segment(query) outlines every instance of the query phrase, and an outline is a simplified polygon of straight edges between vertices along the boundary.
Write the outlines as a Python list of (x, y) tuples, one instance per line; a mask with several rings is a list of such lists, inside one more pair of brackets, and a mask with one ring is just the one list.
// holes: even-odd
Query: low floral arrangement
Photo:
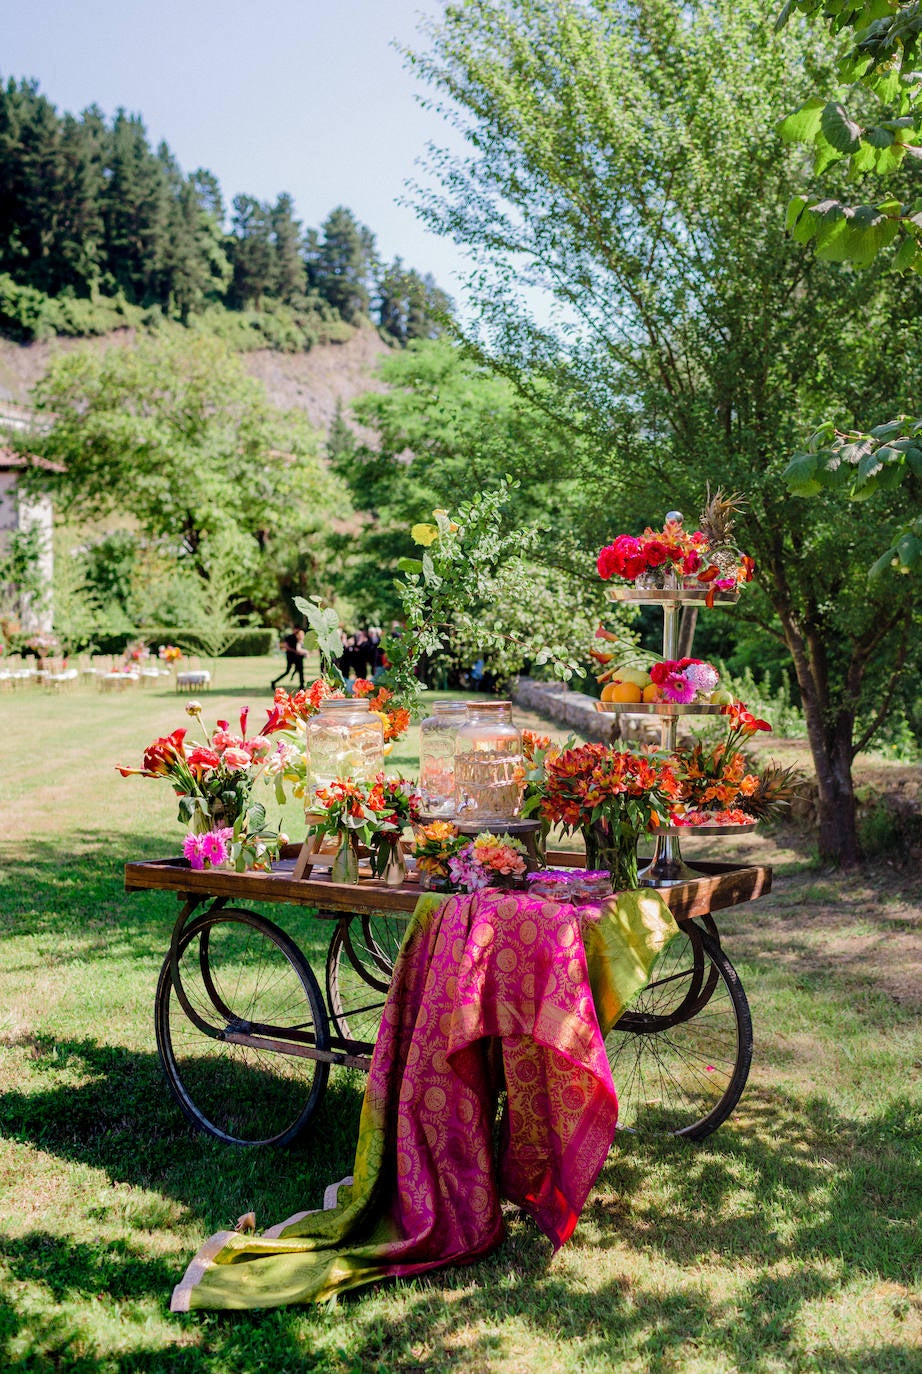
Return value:
[(168, 664), (172, 664), (182, 659), (182, 650), (177, 646), (169, 644), (159, 646), (158, 651), (158, 658)]
[(60, 642), (56, 636), (50, 633), (35, 633), (24, 642), (24, 651), (28, 654), (32, 654), (41, 659), (60, 653)]
[(621, 751), (599, 743), (589, 743), (568, 749), (547, 763), (540, 813), (551, 824), (558, 824), (569, 834), (579, 829), (586, 844), (587, 868), (608, 870), (616, 890), (637, 887), (637, 841), (642, 833), (668, 820), (672, 803), (678, 799), (678, 784), (671, 768), (647, 755)]
[(597, 570), (603, 581), (616, 577), (650, 587), (690, 587), (707, 590), (706, 603), (712, 606), (717, 591), (731, 591), (752, 580), (755, 566), (752, 558), (738, 550), (730, 537), (734, 522), (732, 517), (742, 507), (742, 499), (736, 494), (728, 496), (719, 491), (707, 501), (700, 518), (701, 528), (690, 534), (685, 530), (680, 512), (670, 512), (661, 530), (646, 528), (641, 536), (619, 535), (601, 550), (597, 559)]
[(359, 845), (368, 848), (375, 876), (384, 877), (389, 866), (397, 862), (401, 875), (405, 872), (400, 841), (403, 829), (419, 821), (419, 795), (413, 783), (401, 778), (388, 778), (381, 772), (370, 787), (352, 779), (337, 779), (328, 786), (317, 789), (311, 800), (309, 816), (310, 833), (319, 838), (326, 836), (338, 839), (339, 844), (331, 875), (335, 881), (354, 882), (358, 879)]
[(641, 650), (632, 645), (625, 646), (620, 643), (620, 637), (599, 624), (594, 638), (618, 647), (605, 650), (597, 648), (590, 649), (590, 656), (601, 669), (595, 676), (602, 688), (601, 697), (602, 702), (632, 703), (665, 701), (678, 704), (703, 703), (725, 705), (734, 700), (729, 692), (719, 689), (720, 674), (711, 663), (687, 656), (677, 660), (663, 659), (648, 651)]
[(473, 892), (489, 886), (510, 885), (526, 873), (526, 848), (520, 841), (506, 833), (498, 835), (483, 831), (447, 861), (451, 880), (468, 892)]
[(462, 835), (450, 820), (436, 820), (427, 825), (421, 826), (415, 831), (415, 842), (413, 851), (423, 887), (447, 887), (451, 882), (449, 864), (469, 843), (468, 838)]
[(750, 824), (754, 821), (768, 818), (788, 804), (800, 775), (796, 770), (771, 763), (760, 769), (738, 746), (760, 732), (769, 732), (772, 728), (768, 722), (753, 715), (741, 701), (724, 706), (723, 714), (727, 719), (727, 734), (714, 745), (699, 741), (674, 755), (672, 766), (678, 786), (677, 803), (670, 818), (672, 824), (683, 826)]
[(660, 690), (662, 700), (679, 704), (700, 703), (709, 701), (719, 682), (719, 674), (713, 666), (699, 659), (686, 657), (678, 660), (662, 660), (652, 664), (649, 671), (652, 684)]
[(738, 807), (721, 810), (689, 810), (674, 814), (671, 818), (671, 824), (681, 827), (697, 828), (753, 825), (755, 818)]
[(150, 656), (150, 648), (142, 638), (126, 645), (123, 656), (126, 662), (130, 664), (139, 664), (145, 662)]
[(707, 538), (700, 530), (689, 536), (676, 521), (667, 520), (662, 530), (656, 531), (647, 526), (642, 536), (619, 535), (599, 552), (597, 560), (598, 573), (603, 580), (619, 577), (628, 581), (636, 581), (642, 574), (661, 568), (669, 568), (684, 578), (697, 574), (705, 568), (704, 555), (707, 549)]
[(267, 826), (265, 807), (251, 800), (255, 781), (270, 771), (269, 764), (278, 747), (271, 738), (284, 728), (284, 716), (274, 707), (267, 712), (267, 719), (258, 735), (247, 737), (248, 707), (241, 709), (238, 733), (231, 732), (229, 722), (221, 719), (210, 734), (204, 727), (200, 702), (190, 701), (185, 710), (201, 727), (203, 743), (190, 745), (185, 727), (154, 741), (144, 752), (141, 768), (117, 767), (123, 778), (132, 775), (167, 779), (179, 799), (178, 820), (190, 827), (186, 856), (194, 868), (229, 862), (239, 871), (249, 868), (268, 868), (288, 838)]

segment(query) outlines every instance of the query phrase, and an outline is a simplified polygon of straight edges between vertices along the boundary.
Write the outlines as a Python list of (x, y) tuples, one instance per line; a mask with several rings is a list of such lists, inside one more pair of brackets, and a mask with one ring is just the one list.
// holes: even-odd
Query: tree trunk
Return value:
[(814, 756), (819, 786), (818, 821), (819, 825), (818, 844), (820, 858), (843, 867), (854, 867), (860, 861), (860, 850), (857, 831), (856, 802), (851, 768), (852, 760), (850, 730), (848, 740), (837, 738), (827, 742), (822, 754), (822, 774), (816, 750)]
[(818, 785), (818, 846), (821, 859), (843, 867), (854, 867), (860, 860), (856, 814), (856, 804), (852, 774), (854, 712), (839, 708), (833, 727), (829, 724), (831, 711), (824, 657), (820, 645), (806, 641), (800, 627), (786, 608), (778, 607), (787, 644), (793, 658)]

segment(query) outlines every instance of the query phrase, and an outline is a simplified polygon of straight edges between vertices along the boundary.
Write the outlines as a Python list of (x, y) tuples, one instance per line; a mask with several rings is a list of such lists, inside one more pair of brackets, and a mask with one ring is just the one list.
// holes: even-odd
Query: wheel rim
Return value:
[(655, 962), (648, 984), (606, 1038), (606, 1048), (619, 1101), (619, 1129), (644, 1134), (673, 1134), (701, 1139), (725, 1120), (739, 1098), (747, 1077), (752, 1051), (751, 1021), (744, 993), (732, 966), (716, 942), (692, 925), (674, 938)]
[(347, 1040), (373, 1045), (377, 1035), (394, 966), (407, 926), (407, 920), (388, 913), (370, 913), (357, 920), (345, 921), (340, 924), (331, 943), (327, 963), (327, 989), (332, 1021), (336, 1033)]
[[(199, 918), (185, 932), (177, 952), (183, 1001), (179, 1001), (167, 957), (158, 991), (157, 1040), (170, 1085), (186, 1115), (196, 1126), (223, 1140), (240, 1144), (289, 1143), (303, 1127), (323, 1092), (329, 1065), (306, 1057), (228, 1041), (224, 1036), (235, 1031), (275, 1040), (294, 1049), (308, 1045), (328, 1048), (328, 1029), (315, 979), (296, 947), (270, 924), (225, 911), (212, 917)], [(182, 1002), (194, 1010), (196, 1022), (190, 1020)]]

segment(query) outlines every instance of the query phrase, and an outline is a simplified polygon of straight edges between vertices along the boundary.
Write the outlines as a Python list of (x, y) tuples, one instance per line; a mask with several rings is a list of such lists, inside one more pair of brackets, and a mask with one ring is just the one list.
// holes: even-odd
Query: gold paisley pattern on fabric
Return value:
[[(441, 1265), (472, 1261), (494, 1249), (504, 1234), (499, 1198), (511, 1199), (530, 1215), (557, 1247), (567, 1240), (610, 1147), (617, 1119), (617, 1102), (602, 1036), (644, 981), (655, 956), (677, 929), (667, 908), (654, 893), (628, 893), (596, 907), (575, 908), (520, 895), (487, 890), (472, 896), (420, 900), (398, 958), (365, 1091), (353, 1176), (333, 1191), (329, 1210), (301, 1213), (262, 1236), (223, 1231), (205, 1243), (174, 1292), (172, 1308), (255, 1308), (318, 1300), (383, 1277), (416, 1274)], [(507, 1088), (497, 1163), (494, 1158), (494, 1126), (500, 1087)]]

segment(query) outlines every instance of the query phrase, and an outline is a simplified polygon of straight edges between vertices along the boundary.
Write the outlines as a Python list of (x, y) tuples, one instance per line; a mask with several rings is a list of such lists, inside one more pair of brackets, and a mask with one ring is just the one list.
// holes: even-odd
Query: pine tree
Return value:
[(230, 242), (233, 279), (230, 291), (230, 304), (239, 309), (259, 306), (264, 296), (271, 293), (275, 269), (275, 248), (272, 235), (271, 211), (267, 205), (250, 196), (237, 195), (233, 202), (232, 234)]
[(313, 264), (314, 284), (319, 294), (351, 324), (368, 312), (371, 286), (375, 271), (376, 253), (374, 236), (368, 228), (357, 221), (351, 211), (344, 207), (336, 207), (321, 226), (323, 237), (316, 249), (316, 257)]
[(113, 285), (122, 290), (127, 299), (139, 304), (167, 303), (158, 266), (169, 230), (168, 149), (162, 158), (154, 157), (148, 145), (144, 126), (139, 116), (130, 116), (120, 108), (115, 118), (112, 131), (110, 175), (103, 204), (106, 238), (108, 275)]
[(271, 283), (271, 295), (288, 304), (294, 304), (304, 296), (306, 284), (306, 269), (300, 253), (301, 225), (294, 217), (294, 204), (291, 196), (283, 192), (278, 197), (269, 214), (274, 255)]

